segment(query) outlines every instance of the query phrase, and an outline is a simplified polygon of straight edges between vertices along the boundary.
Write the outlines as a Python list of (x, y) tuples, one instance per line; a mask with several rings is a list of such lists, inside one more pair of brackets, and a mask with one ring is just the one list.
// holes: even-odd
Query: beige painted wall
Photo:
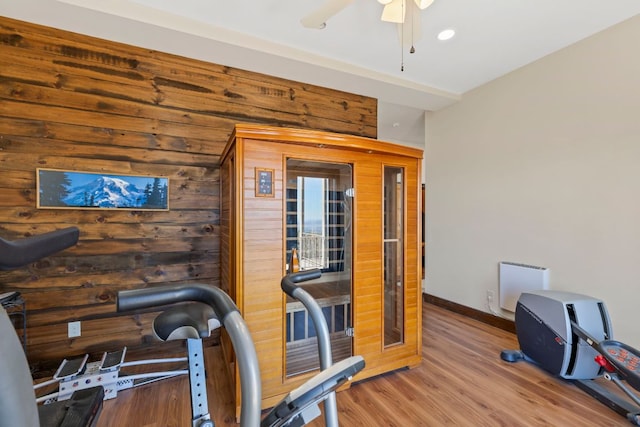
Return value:
[[(497, 296), (492, 308), (498, 312), (498, 261), (508, 261), (549, 267), (551, 288), (587, 294), (604, 300), (611, 315), (615, 337), (640, 349), (640, 335), (637, 318), (640, 306), (640, 57), (638, 47), (640, 36), (640, 15), (520, 69), (464, 95), (461, 101), (446, 109), (428, 114), (426, 122), (427, 244), (427, 293), (484, 311), (490, 311), (485, 297), (489, 289)], [(500, 312), (507, 318), (513, 315), (508, 312)]]

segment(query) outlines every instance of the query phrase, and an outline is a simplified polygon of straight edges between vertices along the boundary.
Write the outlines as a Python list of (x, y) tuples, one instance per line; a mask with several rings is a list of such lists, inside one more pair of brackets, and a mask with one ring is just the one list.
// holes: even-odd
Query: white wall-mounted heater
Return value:
[(549, 281), (549, 268), (509, 262), (499, 262), (499, 279), (500, 307), (505, 310), (515, 312), (516, 306), (521, 293), (531, 291), (548, 289)]

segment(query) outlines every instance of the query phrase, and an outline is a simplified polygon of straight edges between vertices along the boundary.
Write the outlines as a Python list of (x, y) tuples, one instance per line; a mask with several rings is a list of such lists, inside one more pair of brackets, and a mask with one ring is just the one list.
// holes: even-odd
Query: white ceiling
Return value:
[[(640, 13), (640, 0), (435, 0), (432, 6), (421, 12), (421, 38), (414, 40), (415, 54), (402, 50), (397, 25), (379, 21), (383, 6), (375, 0), (355, 0), (329, 20), (324, 30), (306, 29), (300, 23), (300, 19), (320, 7), (326, 0), (8, 0), (0, 2), (0, 15), (239, 68), (374, 97), (379, 100), (379, 138), (424, 145), (424, 111), (437, 110), (457, 101), (465, 92), (613, 25)], [(437, 32), (452, 27), (458, 32), (452, 40), (441, 42), (436, 39)]]

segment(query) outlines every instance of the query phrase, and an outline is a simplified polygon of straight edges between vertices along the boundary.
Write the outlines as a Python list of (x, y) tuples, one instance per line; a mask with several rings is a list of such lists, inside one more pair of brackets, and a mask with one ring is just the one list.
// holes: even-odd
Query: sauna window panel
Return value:
[[(321, 307), (331, 335), (332, 348), (338, 349), (336, 360), (351, 356), (351, 337), (346, 336), (345, 330), (350, 323), (351, 275), (351, 249), (352, 245), (351, 216), (353, 200), (352, 165), (301, 159), (287, 159), (285, 215), (286, 230), (285, 235), (285, 259), (290, 260), (292, 249), (296, 249), (300, 270), (319, 268), (323, 273), (320, 279), (298, 284), (314, 297)], [(319, 368), (317, 333), (312, 321), (301, 304), (287, 297), (286, 318), (295, 324), (287, 326), (287, 331), (293, 330), (293, 336), (288, 332), (286, 355), (286, 375), (292, 376)]]
[(383, 276), (384, 310), (384, 347), (403, 343), (404, 337), (404, 212), (404, 174), (402, 168), (385, 166), (384, 171), (383, 202), (383, 223), (384, 227), (383, 234), (383, 257), (384, 265)]

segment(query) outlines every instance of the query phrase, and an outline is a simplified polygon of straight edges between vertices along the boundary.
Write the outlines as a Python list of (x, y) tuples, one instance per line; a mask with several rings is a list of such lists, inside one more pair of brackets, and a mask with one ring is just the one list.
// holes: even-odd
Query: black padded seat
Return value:
[(154, 319), (153, 326), (153, 331), (156, 337), (163, 341), (192, 338), (196, 339), (209, 337), (212, 330), (219, 328), (221, 324), (212, 307), (206, 304), (198, 302), (181, 304), (166, 310), (160, 314)]

